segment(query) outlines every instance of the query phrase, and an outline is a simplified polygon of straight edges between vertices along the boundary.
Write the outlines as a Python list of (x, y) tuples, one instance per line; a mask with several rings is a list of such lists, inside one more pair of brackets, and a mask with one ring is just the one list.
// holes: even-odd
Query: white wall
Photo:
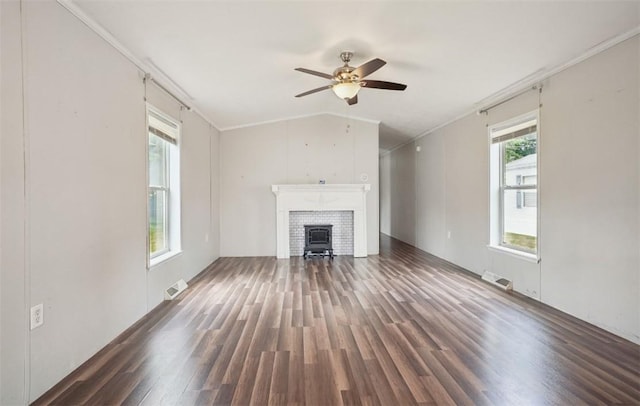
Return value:
[[(150, 271), (146, 270), (146, 167), (145, 92), (141, 72), (118, 52), (54, 1), (22, 3), (25, 65), (20, 64), (19, 40), (20, 18), (14, 3), (2, 2), (2, 100), (17, 100), (2, 116), (2, 312), (2, 404), (17, 404), (33, 401), (161, 301), (164, 290), (179, 278), (190, 279), (218, 257), (219, 233), (216, 227), (218, 191), (218, 132), (194, 113), (182, 111), (174, 100), (151, 87), (147, 93), (150, 102), (183, 121), (181, 148), (182, 194), (182, 254)], [(28, 333), (26, 329), (27, 307), (44, 302), (44, 325)], [(20, 103), (20, 72), (25, 71), (25, 106)], [(26, 187), (26, 213), (22, 212), (23, 194), (20, 187)], [(10, 243), (18, 250), (9, 256), (5, 249)], [(22, 112), (25, 116), (25, 137), (20, 127)], [(26, 250), (26, 264), (21, 263), (18, 255)], [(26, 145), (26, 162), (21, 159), (23, 141)], [(13, 41), (5, 39), (5, 30), (11, 31)], [(5, 123), (5, 114), (9, 111), (13, 117)], [(30, 387), (30, 394), (21, 393), (24, 386)], [(16, 289), (13, 293), (5, 294), (5, 289)], [(27, 174), (20, 173), (24, 162)], [(26, 248), (19, 245), (26, 240)]]
[(20, 52), (21, 44), (20, 5), (18, 1), (1, 1), (0, 6), (0, 137), (0, 244), (2, 248), (0, 255), (0, 404), (5, 405), (20, 404), (26, 402), (24, 376), (27, 371), (25, 361), (28, 340), (25, 307), (25, 290), (26, 276), (25, 272), (24, 209), (24, 176), (22, 104), (22, 69)]
[[(380, 232), (385, 234), (390, 235), (390, 220), (391, 202), (390, 193), (380, 193), (380, 198), (379, 209), (380, 213), (379, 217), (380, 227)], [(391, 171), (390, 167), (391, 163), (391, 157), (390, 153), (380, 157), (379, 166), (379, 176), (380, 192), (385, 191), (390, 191), (391, 185), (391, 178), (390, 180)]]
[(638, 251), (640, 240), (638, 221), (640, 214), (640, 201), (638, 197), (640, 186), (638, 145), (640, 141), (640, 130), (638, 113), (640, 92), (639, 69), (640, 37), (636, 37), (556, 76), (544, 93), (542, 118), (541, 188), (541, 205), (545, 215), (541, 218), (542, 284), (542, 300), (549, 304), (640, 343), (640, 258)]
[[(382, 161), (388, 161), (390, 186), (383, 183), (381, 202), (390, 201), (389, 207), (381, 207), (381, 213), (415, 213), (414, 224), (403, 217), (394, 225), (394, 217), (390, 216), (391, 235), (411, 243), (415, 234), (415, 245), (479, 274), (487, 269), (512, 279), (516, 290), (635, 342), (640, 342), (640, 172), (638, 161), (640, 138), (639, 113), (639, 57), (640, 41), (637, 36), (545, 80), (543, 93), (530, 92), (491, 111), (488, 116), (469, 115), (383, 157)], [(487, 126), (536, 109), (540, 102), (541, 106), (539, 149), (541, 223), (539, 233), (541, 263), (537, 264), (487, 250), (489, 240), (488, 151)], [(409, 150), (415, 154), (415, 172), (409, 175), (406, 164), (398, 168), (392, 163), (410, 161)], [(415, 193), (408, 185), (394, 186), (394, 181), (415, 177)], [(415, 152), (415, 146), (421, 146), (421, 152)]]
[(416, 164), (416, 222), (416, 245), (422, 249), (441, 257), (445, 256), (446, 218), (444, 214), (446, 209), (445, 178), (445, 144), (443, 135), (442, 136), (424, 137), (417, 142), (415, 146), (420, 146), (421, 150), (417, 155)]
[[(275, 232), (275, 197), (269, 187), (273, 184), (300, 184), (317, 183), (322, 178), (328, 183), (370, 183), (371, 190), (367, 195), (367, 246), (369, 254), (377, 254), (379, 246), (378, 203), (378, 124), (331, 115), (314, 116), (225, 131), (221, 135), (221, 198), (221, 256), (272, 256), (276, 254)], [(369, 177), (366, 182), (360, 180), (362, 173)]]
[(139, 102), (145, 92), (137, 69), (56, 3), (23, 3), (26, 19), (26, 121), (29, 143), (27, 161), (29, 266), (31, 282), (29, 307), (44, 302), (44, 326), (31, 332), (31, 401), (97, 351), (111, 339), (146, 313), (145, 282), (145, 162), (140, 157), (145, 155), (145, 140), (141, 135), (145, 127), (144, 105)]
[(415, 146), (410, 143), (396, 150), (391, 156), (388, 167), (389, 172), (388, 176), (391, 193), (392, 198), (389, 199), (389, 208), (384, 214), (389, 217), (384, 219), (389, 225), (389, 234), (395, 237), (411, 244), (415, 244), (416, 231), (415, 226), (415, 205), (416, 201), (415, 190)]

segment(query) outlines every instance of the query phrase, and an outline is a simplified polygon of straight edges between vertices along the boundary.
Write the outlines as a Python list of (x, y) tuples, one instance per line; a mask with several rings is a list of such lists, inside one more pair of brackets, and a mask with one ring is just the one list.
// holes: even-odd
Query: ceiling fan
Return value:
[(372, 80), (364, 80), (364, 78), (376, 71), (386, 64), (386, 62), (378, 58), (371, 60), (356, 68), (348, 65), (354, 53), (350, 51), (344, 51), (339, 55), (344, 65), (335, 69), (332, 75), (319, 72), (304, 68), (295, 68), (295, 70), (331, 80), (331, 84), (321, 87), (297, 95), (294, 97), (301, 97), (328, 89), (332, 89), (338, 97), (345, 100), (350, 105), (355, 105), (358, 101), (357, 94), (362, 87), (390, 90), (405, 90), (407, 86), (403, 84), (391, 82)]

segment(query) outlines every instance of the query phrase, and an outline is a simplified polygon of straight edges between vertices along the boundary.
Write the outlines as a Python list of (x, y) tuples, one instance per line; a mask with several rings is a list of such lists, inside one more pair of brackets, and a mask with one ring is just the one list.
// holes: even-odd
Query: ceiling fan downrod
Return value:
[(345, 66), (348, 66), (348, 64), (353, 56), (353, 52), (351, 51), (342, 51), (340, 55), (341, 60), (345, 63)]

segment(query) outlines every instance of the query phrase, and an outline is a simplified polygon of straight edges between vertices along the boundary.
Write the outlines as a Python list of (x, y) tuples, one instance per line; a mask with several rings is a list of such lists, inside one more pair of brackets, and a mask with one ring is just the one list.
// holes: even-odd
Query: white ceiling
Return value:
[[(140, 60), (152, 62), (187, 93), (191, 102), (218, 128), (223, 129), (324, 112), (380, 121), (380, 149), (388, 150), (477, 107), (480, 102), (532, 75), (539, 76), (579, 56), (600, 43), (637, 28), (640, 20), (640, 2), (597, 1), (474, 1), (464, 2), (442, 1), (348, 1), (113, 1), (75, 0), (75, 5), (108, 31)], [(293, 95), (327, 84), (325, 79), (293, 71), (298, 66), (329, 73), (341, 64), (338, 55), (342, 49), (356, 52), (351, 64), (357, 66), (377, 56), (388, 64), (368, 78), (406, 83), (409, 87), (404, 92), (362, 89), (357, 106), (348, 106), (329, 90), (297, 99)]]

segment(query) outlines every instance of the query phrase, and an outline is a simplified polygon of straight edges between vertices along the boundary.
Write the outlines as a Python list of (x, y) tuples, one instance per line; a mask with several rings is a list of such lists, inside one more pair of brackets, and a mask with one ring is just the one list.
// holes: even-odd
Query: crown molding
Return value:
[(222, 132), (263, 125), (276, 123), (280, 122), (326, 115), (364, 122), (379, 125), (381, 121), (364, 118), (357, 117), (331, 112), (320, 112), (318, 113), (313, 113), (282, 118), (258, 122), (226, 127), (220, 129)]
[[(640, 34), (640, 26), (637, 26), (632, 29), (607, 40), (603, 41), (587, 50), (581, 54), (561, 64), (548, 69), (544, 68), (539, 70), (482, 100), (475, 104), (475, 107), (497, 103), (522, 91), (526, 90), (551, 77), (594, 56), (601, 53), (614, 46), (631, 38)], [(477, 111), (482, 110), (480, 107)]]
[[(143, 60), (139, 58), (134, 54), (112, 34), (96, 21), (82, 10), (73, 0), (56, 0), (56, 2), (66, 9), (90, 29), (97, 34), (138, 68), (144, 74), (150, 74), (153, 79), (157, 81), (162, 85), (181, 97), (190, 102), (195, 100), (168, 75), (155, 65), (151, 59), (147, 58)], [(291, 120), (316, 116), (321, 115), (331, 115), (379, 125), (380, 121), (329, 112), (323, 112), (282, 118), (234, 126), (222, 127), (214, 123), (211, 119), (204, 115), (193, 102), (190, 109), (197, 114), (209, 124), (220, 132)]]
[[(497, 103), (518, 93), (610, 48), (622, 42), (640, 34), (640, 25), (632, 29), (600, 43), (594, 46), (578, 56), (564, 63), (548, 69), (544, 68), (506, 87), (474, 104), (472, 108), (439, 125), (431, 128), (417, 135), (410, 140), (394, 147), (381, 155), (386, 155), (415, 141), (482, 109), (482, 106)], [(164, 86), (189, 101), (194, 101), (175, 81), (154, 65), (140, 59), (136, 56), (107, 30), (84, 12), (73, 0), (58, 0), (56, 1), (113, 47), (145, 74), (150, 74)], [(191, 109), (213, 127), (219, 131), (226, 131), (291, 120), (316, 116), (326, 114), (375, 124), (379, 125), (381, 121), (349, 116), (330, 112), (325, 112), (296, 116), (226, 127), (220, 127), (205, 115), (194, 105)]]
[[(162, 86), (184, 99), (190, 102), (194, 101), (192, 97), (184, 90), (170, 77), (155, 65), (149, 58), (142, 60), (135, 55), (112, 34), (106, 29), (87, 14), (72, 0), (56, 0), (58, 4), (64, 8), (104, 40), (132, 63), (145, 75), (149, 75)], [(203, 114), (199, 108), (191, 103), (190, 109), (218, 131), (220, 131), (218, 126), (209, 118)]]
[(139, 69), (144, 73), (149, 73), (148, 67), (127, 48), (120, 42), (107, 30), (87, 14), (72, 0), (57, 0), (57, 3), (69, 11), (73, 15), (107, 42), (130, 61)]
[(548, 69), (541, 69), (533, 74), (526, 77), (481, 100), (473, 105), (473, 108), (466, 111), (443, 123), (429, 129), (407, 141), (396, 146), (391, 149), (380, 154), (380, 156), (385, 156), (396, 150), (401, 148), (418, 140), (469, 115), (476, 114), (486, 106), (497, 103), (523, 92), (561, 72), (636, 36), (640, 35), (640, 26), (637, 26), (632, 29), (602, 42), (590, 48), (578, 56), (569, 60), (564, 63)]

